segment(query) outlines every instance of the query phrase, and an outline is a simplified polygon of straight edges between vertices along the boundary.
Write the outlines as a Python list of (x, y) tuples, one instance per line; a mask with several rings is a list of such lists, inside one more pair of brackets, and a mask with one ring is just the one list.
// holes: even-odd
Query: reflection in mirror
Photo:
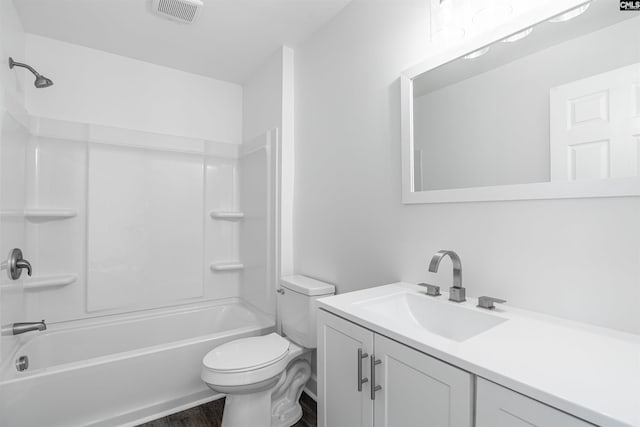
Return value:
[(413, 141), (414, 191), (422, 191), (562, 181), (583, 181), (638, 176), (640, 168), (640, 15), (619, 10), (611, 1), (591, 2), (589, 9), (571, 19), (558, 19), (540, 24), (418, 76), (413, 81)]

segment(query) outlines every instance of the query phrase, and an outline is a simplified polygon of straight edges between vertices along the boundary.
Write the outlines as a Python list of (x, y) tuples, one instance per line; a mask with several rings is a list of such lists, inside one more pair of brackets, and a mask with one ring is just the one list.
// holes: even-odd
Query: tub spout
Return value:
[(32, 322), (14, 323), (12, 329), (14, 335), (18, 335), (26, 332), (35, 331), (43, 331), (47, 329), (46, 324), (44, 319), (40, 322)]

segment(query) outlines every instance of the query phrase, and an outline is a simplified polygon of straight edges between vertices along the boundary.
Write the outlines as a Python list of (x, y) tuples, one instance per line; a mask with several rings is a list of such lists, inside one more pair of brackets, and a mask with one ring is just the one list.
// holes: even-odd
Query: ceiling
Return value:
[(201, 15), (195, 24), (179, 24), (150, 13), (150, 0), (13, 0), (26, 32), (96, 49), (226, 81), (243, 83), (255, 69), (283, 44), (294, 48), (338, 14), (352, 0), (205, 0)]

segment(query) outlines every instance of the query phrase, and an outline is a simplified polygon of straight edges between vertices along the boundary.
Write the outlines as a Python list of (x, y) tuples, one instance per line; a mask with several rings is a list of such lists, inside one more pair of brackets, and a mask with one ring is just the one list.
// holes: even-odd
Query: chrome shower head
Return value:
[(52, 80), (41, 75), (37, 75), (34, 84), (36, 88), (45, 88), (53, 85), (53, 81)]
[(53, 81), (50, 79), (40, 74), (32, 67), (23, 63), (15, 62), (10, 56), (9, 61), (9, 69), (13, 69), (15, 66), (25, 68), (34, 74), (36, 78), (33, 85), (37, 88), (45, 88), (53, 85)]

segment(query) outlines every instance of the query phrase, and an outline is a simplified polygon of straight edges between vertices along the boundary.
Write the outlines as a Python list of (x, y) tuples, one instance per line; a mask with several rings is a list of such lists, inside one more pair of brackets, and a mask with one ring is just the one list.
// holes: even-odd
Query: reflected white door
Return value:
[(553, 88), (550, 92), (550, 166), (551, 181), (579, 181), (638, 176), (640, 171), (640, 64), (636, 64)]

